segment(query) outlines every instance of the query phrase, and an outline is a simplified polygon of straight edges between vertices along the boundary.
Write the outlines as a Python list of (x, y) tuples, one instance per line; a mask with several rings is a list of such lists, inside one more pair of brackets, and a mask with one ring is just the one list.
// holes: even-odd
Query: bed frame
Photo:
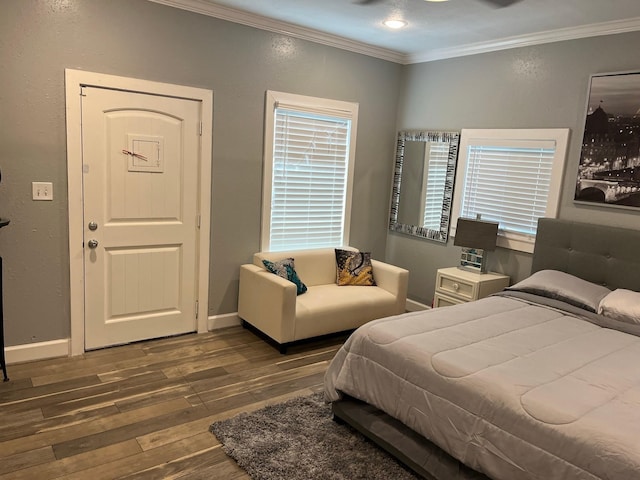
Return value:
[[(589, 281), (606, 286), (610, 289), (623, 288), (640, 291), (640, 230), (633, 230), (544, 218), (539, 220), (531, 272), (547, 269), (559, 270)], [(378, 409), (356, 399), (347, 397), (332, 404), (334, 419), (348, 424), (388, 452), (417, 474), (429, 480), (489, 480), (486, 476), (469, 468), (420, 435)]]

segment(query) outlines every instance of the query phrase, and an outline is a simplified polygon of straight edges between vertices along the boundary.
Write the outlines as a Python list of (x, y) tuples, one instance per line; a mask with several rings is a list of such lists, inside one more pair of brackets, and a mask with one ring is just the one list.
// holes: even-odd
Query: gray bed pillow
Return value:
[(551, 270), (542, 270), (533, 274), (529, 277), (508, 288), (507, 290), (521, 291), (559, 300), (592, 312), (597, 312), (600, 303), (603, 298), (611, 292), (608, 288), (587, 281), (561, 271)]
[(617, 289), (612, 292), (602, 299), (599, 306), (598, 313), (611, 318), (628, 323), (636, 324), (640, 325), (640, 292), (623, 289)]

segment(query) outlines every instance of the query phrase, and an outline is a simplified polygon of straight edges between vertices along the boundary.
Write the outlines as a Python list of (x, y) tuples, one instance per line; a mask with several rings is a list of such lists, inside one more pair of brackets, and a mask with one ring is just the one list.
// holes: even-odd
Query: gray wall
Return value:
[[(0, 254), (4, 259), (6, 345), (16, 345), (70, 337), (70, 332), (64, 69), (71, 68), (211, 89), (214, 93), (212, 235), (210, 273), (209, 315), (223, 314), (237, 311), (238, 268), (259, 248), (264, 98), (267, 89), (359, 102), (360, 108), (350, 244), (373, 252), (374, 257), (384, 259), (398, 99), (402, 69), (400, 65), (159, 5), (143, 0), (69, 0), (65, 1), (3, 0), (0, 9), (0, 57), (3, 63), (0, 78), (0, 165), (4, 177), (0, 188), (0, 217), (11, 217), (11, 224), (0, 232)], [(54, 185), (54, 202), (32, 202), (31, 181), (51, 181)]]
[[(571, 133), (560, 213), (561, 218), (607, 225), (640, 228), (640, 212), (603, 207), (581, 206), (572, 203), (578, 165), (590, 75), (595, 73), (640, 70), (640, 32), (576, 40), (412, 65), (405, 68), (398, 117), (398, 129), (459, 130), (463, 128), (571, 128)], [(461, 249), (450, 244), (443, 245), (394, 233), (388, 233), (386, 260), (411, 270), (409, 297), (430, 304), (433, 296), (437, 268), (457, 265)], [(531, 265), (531, 255), (500, 249), (490, 255), (490, 268), (510, 275), (514, 282), (528, 275)]]
[[(574, 205), (572, 201), (590, 73), (640, 69), (640, 32), (586, 39), (404, 66), (163, 6), (142, 0), (71, 0), (65, 1), (3, 0), (0, 10), (0, 57), (3, 61), (0, 77), (0, 167), (4, 176), (0, 189), (0, 217), (11, 217), (11, 224), (0, 232), (0, 254), (4, 259), (5, 337), (8, 346), (70, 337), (66, 176), (64, 68), (72, 68), (212, 89), (214, 93), (212, 236), (210, 272), (209, 315), (236, 312), (238, 266), (259, 249), (264, 93), (267, 89), (360, 102), (360, 110), (351, 234), (351, 244), (411, 270), (410, 297), (430, 304), (433, 295), (435, 270), (458, 263), (459, 248), (386, 232), (396, 129), (458, 130), (464, 128), (570, 127), (572, 132), (560, 217), (582, 221), (639, 228), (637, 212)], [(491, 267), (520, 280), (530, 271), (530, 255), (499, 250), (491, 256)], [(31, 181), (54, 182), (54, 202), (32, 202)]]

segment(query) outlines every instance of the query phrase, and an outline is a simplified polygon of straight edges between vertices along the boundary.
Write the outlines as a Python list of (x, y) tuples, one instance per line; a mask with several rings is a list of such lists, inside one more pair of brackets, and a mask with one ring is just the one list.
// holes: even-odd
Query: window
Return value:
[(555, 218), (558, 211), (569, 129), (463, 130), (461, 135), (460, 155), (456, 177), (456, 193), (454, 199), (451, 235), (455, 237), (455, 226), (458, 217), (475, 218), (499, 223), (498, 246), (532, 253), (537, 229), (537, 220), (541, 217)]
[(308, 249), (348, 245), (351, 197), (358, 105), (353, 103), (268, 91), (266, 97), (264, 177), (261, 250), (266, 251), (282, 251), (292, 249)]

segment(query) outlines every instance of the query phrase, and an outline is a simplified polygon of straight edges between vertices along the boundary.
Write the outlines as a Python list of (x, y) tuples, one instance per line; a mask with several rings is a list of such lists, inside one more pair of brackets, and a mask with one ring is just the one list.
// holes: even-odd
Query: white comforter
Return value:
[(336, 355), (325, 376), (325, 394), (328, 400), (338, 400), (342, 392), (372, 404), (409, 426), (469, 466), (497, 480), (535, 479), (544, 480), (594, 479), (627, 480), (640, 479), (640, 337), (601, 327), (559, 310), (508, 297), (491, 297), (472, 303), (422, 312), (416, 312), (370, 322), (354, 333)]

